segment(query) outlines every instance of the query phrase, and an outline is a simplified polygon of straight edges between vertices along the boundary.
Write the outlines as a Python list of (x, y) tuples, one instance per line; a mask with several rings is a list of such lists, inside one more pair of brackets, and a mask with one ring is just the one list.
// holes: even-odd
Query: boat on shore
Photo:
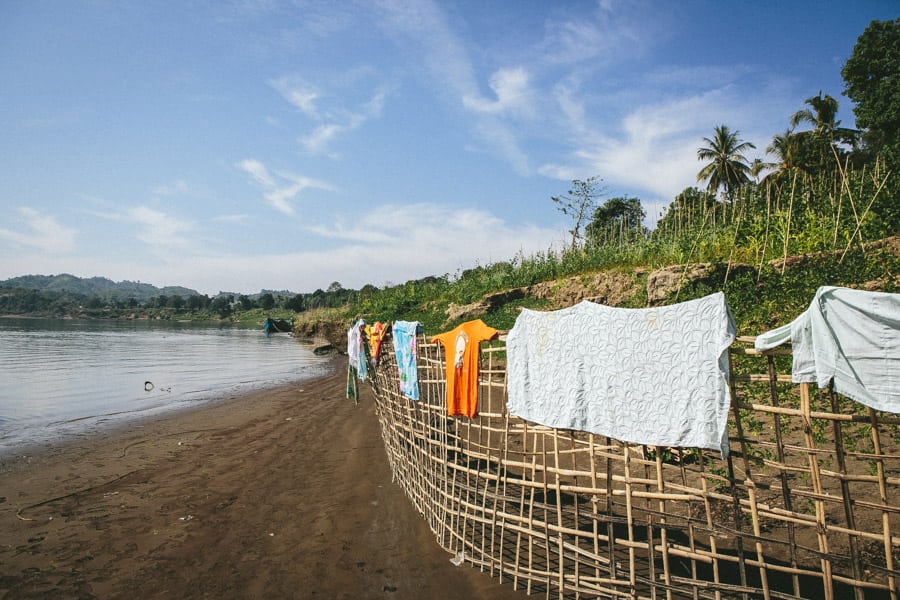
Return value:
[(274, 319), (268, 316), (263, 323), (263, 330), (267, 336), (272, 333), (291, 333), (293, 329), (293, 322), (282, 319)]

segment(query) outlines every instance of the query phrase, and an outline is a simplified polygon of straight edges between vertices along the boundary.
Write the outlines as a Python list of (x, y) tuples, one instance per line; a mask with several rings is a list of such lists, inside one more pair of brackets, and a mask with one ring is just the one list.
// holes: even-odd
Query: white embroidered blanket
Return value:
[(818, 387), (824, 388), (833, 380), (835, 390), (871, 408), (896, 413), (900, 412), (900, 294), (874, 292), (827, 286), (818, 289), (808, 309), (790, 323), (758, 336), (755, 343), (756, 350), (767, 350), (791, 339), (793, 350), (792, 380), (796, 383), (817, 383)]
[(730, 403), (727, 350), (734, 339), (735, 327), (722, 292), (671, 306), (641, 309), (613, 308), (585, 301), (571, 307), (546, 313), (523, 309), (507, 337), (508, 405), (509, 414), (550, 427), (586, 431), (632, 443), (676, 447), (698, 447), (717, 450), (728, 456), (727, 420)]

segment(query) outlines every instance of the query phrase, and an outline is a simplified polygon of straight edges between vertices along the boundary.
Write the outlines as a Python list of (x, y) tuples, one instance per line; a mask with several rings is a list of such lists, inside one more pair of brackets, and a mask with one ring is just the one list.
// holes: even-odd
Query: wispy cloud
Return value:
[(193, 222), (183, 220), (158, 210), (143, 206), (139, 206), (130, 209), (123, 215), (126, 220), (138, 226), (136, 237), (141, 241), (157, 249), (166, 250), (185, 248), (192, 244), (192, 235), (195, 230)]
[(451, 26), (447, 16), (439, 4), (430, 0), (383, 0), (378, 3), (384, 29), (405, 49), (410, 56), (414, 56), (430, 81), (436, 97), (442, 99), (449, 98), (452, 106), (462, 108), (465, 114), (473, 117), (472, 130), (477, 138), (471, 147), (488, 149), (492, 153), (510, 162), (514, 169), (521, 174), (527, 174), (528, 159), (520, 138), (520, 129), (505, 119), (512, 118), (531, 118), (536, 110), (535, 93), (531, 85), (531, 74), (525, 65), (500, 67), (493, 72), (487, 83), (494, 97), (483, 95), (466, 41)]
[(29, 207), (21, 207), (17, 210), (21, 218), (23, 227), (19, 230), (0, 228), (0, 238), (47, 253), (63, 253), (72, 251), (75, 245), (76, 230), (60, 224), (54, 216), (41, 213)]
[[(449, 271), (475, 264), (508, 259), (520, 251), (528, 253), (547, 250), (554, 242), (563, 239), (564, 231), (530, 225), (512, 225), (486, 210), (429, 203), (419, 203), (408, 205), (389, 204), (377, 207), (352, 222), (337, 220), (329, 225), (310, 228), (313, 232), (326, 237), (350, 242), (352, 247), (367, 253), (366, 265), (378, 263), (379, 268), (372, 270), (395, 274), (404, 272), (404, 265), (414, 273), (421, 273), (424, 268)], [(354, 280), (359, 281), (363, 274), (354, 272)], [(377, 253), (366, 251), (361, 248), (377, 248)], [(417, 248), (416, 252), (410, 252), (410, 248)], [(440, 274), (434, 270), (428, 274)]]
[(320, 117), (316, 103), (320, 98), (320, 93), (313, 85), (302, 78), (295, 75), (284, 76), (269, 82), (272, 87), (281, 94), (285, 100), (303, 113), (312, 118), (317, 119)]
[(156, 186), (152, 191), (153, 194), (159, 196), (169, 196), (182, 195), (190, 192), (191, 188), (187, 182), (181, 179), (179, 179), (169, 183)]
[(477, 95), (465, 95), (462, 100), (464, 106), (476, 112), (495, 114), (516, 113), (530, 115), (533, 111), (533, 92), (530, 87), (529, 74), (525, 67), (521, 67), (499, 69), (490, 77), (490, 86), (495, 95), (495, 99), (487, 99)]
[(347, 101), (348, 96), (359, 95), (355, 87), (366, 86), (360, 81), (370, 74), (370, 69), (358, 68), (330, 76), (330, 83), (337, 89), (333, 92), (323, 89), (296, 75), (286, 76), (269, 82), (288, 102), (309, 118), (319, 123), (310, 133), (300, 136), (299, 141), (304, 150), (313, 155), (323, 155), (336, 158), (340, 155), (331, 150), (331, 144), (339, 137), (364, 125), (368, 120), (380, 117), (390, 88), (385, 84), (376, 84), (373, 92), (369, 87), (363, 100), (353, 103)]
[(236, 167), (248, 174), (263, 189), (265, 201), (275, 209), (287, 215), (292, 215), (296, 212), (292, 203), (303, 190), (311, 188), (325, 190), (334, 190), (333, 186), (325, 182), (303, 176), (285, 172), (276, 172), (272, 173), (259, 161), (255, 159), (246, 159), (237, 163)]
[(366, 284), (380, 285), (446, 273), (451, 275), (475, 265), (508, 260), (520, 252), (529, 256), (561, 245), (566, 232), (546, 228), (510, 224), (485, 210), (424, 203), (405, 205), (382, 205), (350, 221), (337, 220), (325, 226), (311, 228), (312, 232), (328, 238), (330, 242), (319, 250), (260, 255), (216, 255), (189, 257), (181, 264), (168, 266), (166, 273), (170, 278), (181, 269), (202, 289), (220, 285), (221, 277), (210, 277), (208, 282), (203, 280), (203, 273), (219, 273), (226, 271), (247, 290), (278, 287), (309, 291), (318, 287), (323, 289), (335, 280), (350, 288), (359, 288)]

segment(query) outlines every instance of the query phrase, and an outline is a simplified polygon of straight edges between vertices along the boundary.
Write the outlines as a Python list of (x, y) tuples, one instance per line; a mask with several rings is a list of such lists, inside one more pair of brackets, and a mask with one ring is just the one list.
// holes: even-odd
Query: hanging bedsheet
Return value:
[(838, 287), (826, 286), (818, 288), (810, 307), (790, 323), (756, 337), (755, 348), (761, 352), (791, 340), (793, 357), (792, 380), (796, 383), (816, 383), (822, 389), (833, 381), (835, 390), (869, 407), (896, 413), (900, 412), (900, 294), (864, 291)]
[(723, 293), (669, 306), (641, 309), (613, 308), (585, 301), (568, 308), (546, 313), (524, 309), (507, 337), (508, 403), (509, 414), (550, 427), (585, 431), (637, 444), (677, 447), (698, 447), (717, 450), (728, 456), (727, 420), (730, 403), (727, 350), (734, 339), (735, 327)]

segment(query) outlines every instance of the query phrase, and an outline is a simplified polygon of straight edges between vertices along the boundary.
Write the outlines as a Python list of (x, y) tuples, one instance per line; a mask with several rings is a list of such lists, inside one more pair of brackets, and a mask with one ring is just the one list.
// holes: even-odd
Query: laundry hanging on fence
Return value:
[(900, 413), (900, 294), (872, 292), (824, 285), (818, 289), (809, 307), (792, 322), (758, 336), (754, 345), (757, 350), (764, 351), (791, 340), (793, 353), (792, 380), (796, 383), (816, 383), (821, 389), (833, 382), (835, 391), (874, 409)]
[(367, 363), (364, 346), (365, 342), (363, 332), (365, 325), (365, 320), (359, 319), (348, 331), (347, 336), (348, 342), (347, 347), (347, 351), (349, 359), (349, 366), (355, 370), (357, 376), (360, 381), (365, 381), (367, 376)]
[(724, 458), (728, 453), (727, 422), (730, 403), (728, 349), (735, 336), (735, 326), (722, 292), (698, 299), (659, 308), (630, 309), (609, 307), (586, 301), (558, 311), (540, 312), (523, 308), (507, 338), (508, 413), (553, 428), (581, 430), (637, 444), (677, 447), (696, 447), (719, 450)]
[(491, 328), (479, 319), (464, 323), (450, 331), (433, 336), (432, 341), (440, 341), (445, 351), (446, 375), (446, 387), (448, 415), (462, 415), (473, 418), (477, 415), (478, 405), (480, 343), (494, 338), (499, 334), (498, 330)]
[(419, 401), (419, 392), (417, 368), (417, 345), (416, 336), (421, 323), (414, 321), (395, 321), (392, 326), (393, 343), (399, 374), (399, 385), (401, 394), (412, 400)]
[(368, 341), (371, 359), (373, 366), (377, 366), (380, 356), (381, 346), (387, 330), (385, 324), (379, 321), (371, 325), (365, 325), (365, 331), (366, 337)]

